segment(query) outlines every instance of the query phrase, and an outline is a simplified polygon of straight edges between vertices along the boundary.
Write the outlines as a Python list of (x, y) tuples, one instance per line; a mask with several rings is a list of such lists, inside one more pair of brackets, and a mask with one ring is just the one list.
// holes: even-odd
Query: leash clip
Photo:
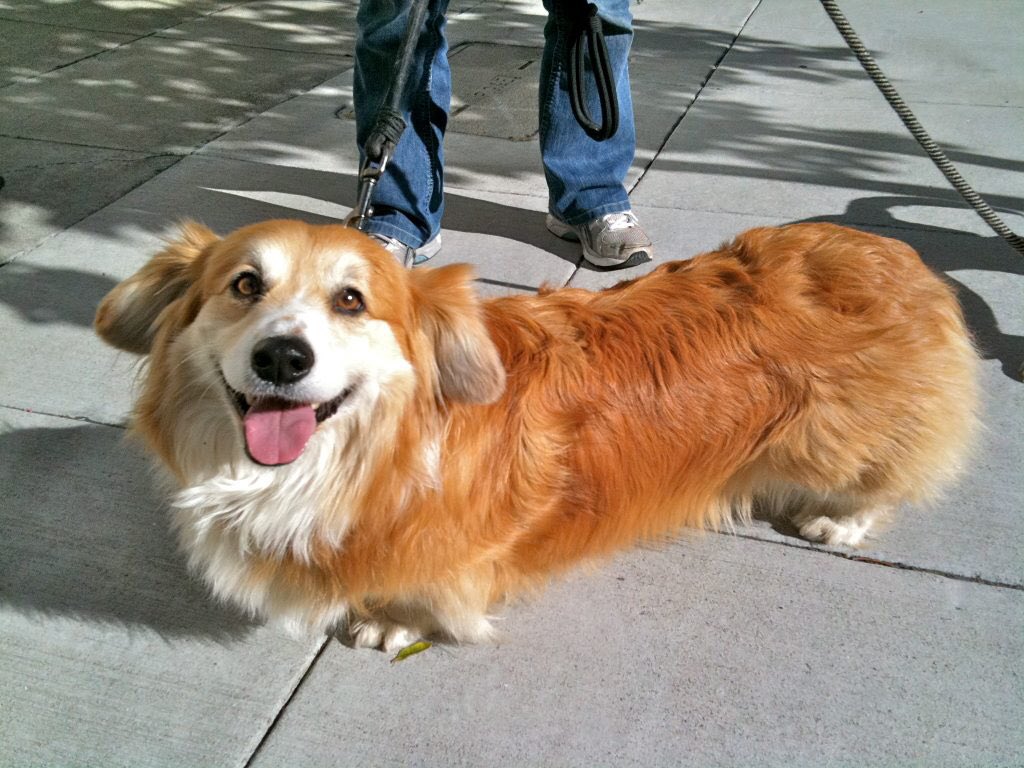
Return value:
[(373, 213), (372, 202), (372, 195), (375, 188), (386, 168), (391, 156), (390, 150), (383, 148), (379, 160), (373, 160), (368, 157), (364, 158), (358, 174), (358, 191), (356, 204), (345, 220), (345, 225), (365, 232), (367, 222)]

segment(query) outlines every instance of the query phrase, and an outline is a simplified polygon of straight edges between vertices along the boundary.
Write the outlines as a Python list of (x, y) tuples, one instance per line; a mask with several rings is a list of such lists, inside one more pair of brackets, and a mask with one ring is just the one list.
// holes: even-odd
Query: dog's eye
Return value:
[(352, 288), (345, 288), (336, 295), (333, 302), (333, 307), (335, 311), (345, 314), (358, 314), (364, 310), (365, 306), (362, 294), (358, 291)]
[(264, 292), (264, 288), (261, 278), (255, 272), (249, 271), (241, 273), (235, 277), (231, 285), (232, 292), (240, 298), (247, 299), (254, 299), (259, 297)]

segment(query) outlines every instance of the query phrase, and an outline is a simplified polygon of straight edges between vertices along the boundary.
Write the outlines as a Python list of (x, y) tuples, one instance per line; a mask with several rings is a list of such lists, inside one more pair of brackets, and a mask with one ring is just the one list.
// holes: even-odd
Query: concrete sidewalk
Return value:
[[(266, 217), (341, 218), (354, 202), (357, 157), (350, 108), (355, 3), (298, 0), (137, 2), (0, 0), (0, 498), (0, 765), (186, 766), (367, 765), (1024, 766), (1024, 402), (1024, 262), (960, 202), (868, 80), (815, 0), (723, 0), (717, 3), (638, 2), (632, 65), (640, 147), (630, 177), (633, 205), (656, 242), (658, 261), (694, 255), (751, 226), (810, 220), (835, 221), (905, 239), (957, 286), (983, 352), (986, 432), (968, 478), (932, 509), (910, 509), (860, 551), (829, 550), (759, 523), (731, 535), (693, 536), (661, 549), (636, 551), (556, 584), (540, 598), (510, 608), (492, 647), (438, 647), (393, 667), (382, 653), (350, 650), (334, 640), (300, 643), (216, 604), (186, 575), (144, 457), (123, 437), (135, 360), (102, 346), (89, 327), (98, 299), (154, 252), (173, 221), (191, 216), (222, 232)], [(544, 230), (545, 190), (537, 150), (534, 98), (544, 10), (536, 0), (452, 2), (449, 27), (456, 104), (446, 142), (448, 195), (442, 262), (476, 264), (482, 293), (532, 291), (543, 283), (599, 288), (639, 273), (587, 270), (575, 249)], [(1016, 2), (842, 0), (843, 11), (936, 140), (1019, 234), (1024, 231), (1024, 60), (1019, 39), (1024, 7)]]

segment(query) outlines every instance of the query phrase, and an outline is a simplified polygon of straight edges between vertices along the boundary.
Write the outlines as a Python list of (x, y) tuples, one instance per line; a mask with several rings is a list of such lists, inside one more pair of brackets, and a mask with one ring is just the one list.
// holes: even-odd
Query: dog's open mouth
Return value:
[(273, 466), (291, 463), (299, 457), (319, 424), (332, 417), (355, 387), (349, 387), (331, 400), (319, 404), (298, 402), (277, 397), (257, 397), (249, 396), (232, 388), (222, 376), (223, 382), (242, 419), (243, 431), (248, 455), (254, 462), (264, 465)]

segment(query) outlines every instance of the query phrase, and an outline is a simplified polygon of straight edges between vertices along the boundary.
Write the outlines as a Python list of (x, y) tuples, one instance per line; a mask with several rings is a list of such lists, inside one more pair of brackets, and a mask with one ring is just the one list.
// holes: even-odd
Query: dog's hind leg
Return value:
[(804, 538), (832, 545), (858, 546), (876, 523), (904, 503), (917, 504), (935, 499), (964, 469), (978, 421), (974, 353), (965, 337), (957, 343), (916, 355), (927, 359), (888, 365), (884, 388), (870, 376), (852, 377), (840, 386), (819, 384), (814, 404), (779, 433), (756, 465), (755, 496), (768, 491), (773, 512), (790, 520)]
[(892, 504), (879, 504), (847, 498), (821, 499), (813, 500), (808, 497), (806, 502), (791, 517), (791, 521), (804, 539), (829, 545), (855, 547), (861, 545), (877, 521), (887, 519), (892, 510)]
[[(948, 406), (927, 411), (915, 404), (881, 418), (865, 418), (859, 430), (849, 427), (855, 420), (847, 420), (848, 430), (831, 430), (828, 425), (811, 423), (798, 439), (781, 443), (763, 457), (763, 463), (758, 467), (761, 478), (772, 478), (755, 490), (754, 496), (766, 500), (772, 517), (788, 519), (805, 539), (832, 545), (858, 546), (875, 525), (904, 503), (919, 503), (933, 499), (962, 469), (974, 426), (973, 401), (966, 406)], [(870, 415), (870, 407), (859, 409)]]
[(820, 494), (801, 486), (775, 482), (756, 493), (752, 507), (752, 516), (761, 519), (784, 521), (804, 539), (833, 546), (859, 547), (877, 523), (887, 520), (896, 505), (876, 497), (845, 493)]

